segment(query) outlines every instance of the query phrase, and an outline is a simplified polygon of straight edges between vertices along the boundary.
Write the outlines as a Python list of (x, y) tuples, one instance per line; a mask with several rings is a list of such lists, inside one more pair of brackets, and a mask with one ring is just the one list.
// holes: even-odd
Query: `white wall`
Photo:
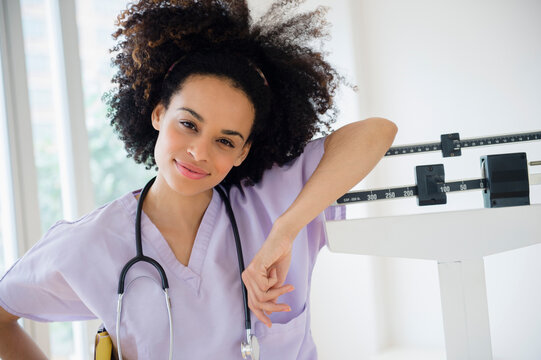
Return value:
[[(342, 118), (338, 125), (370, 116), (384, 116), (396, 122), (400, 130), (394, 144), (405, 144), (438, 141), (441, 134), (457, 132), (464, 138), (541, 130), (541, 0), (451, 0), (308, 0), (305, 5), (308, 9), (320, 4), (332, 7), (328, 17), (333, 24), (330, 61), (360, 86), (357, 93), (343, 92), (340, 99)], [(371, 359), (378, 351), (394, 347), (411, 347), (432, 350), (441, 355), (444, 345), (437, 268), (436, 262), (404, 259), (387, 259), (331, 253), (323, 249), (314, 273), (312, 296), (313, 333), (321, 359), (351, 358)], [(541, 272), (541, 246), (537, 245), (485, 258), (485, 266), (494, 359), (541, 359), (541, 284), (538, 279)], [(357, 187), (368, 188), (415, 184), (414, 169), (415, 165), (444, 163), (447, 180), (480, 177), (479, 160), (480, 155), (526, 151), (530, 160), (541, 160), (541, 142), (464, 150), (460, 158), (444, 159), (437, 153), (383, 159), (375, 171)], [(349, 211), (356, 217), (457, 210), (483, 207), (481, 193), (474, 191), (462, 194), (449, 194), (447, 205), (419, 208), (414, 199), (390, 201), (379, 204), (351, 205)], [(455, 231), (458, 236), (467, 236), (468, 231), (456, 223), (441, 231)], [(541, 203), (541, 186), (532, 189), (531, 203)], [(252, 0), (254, 6), (269, 2)]]
[[(441, 133), (460, 132), (461, 138), (537, 130), (541, 129), (541, 1), (492, 1), (364, 0), (350, 2), (355, 23), (356, 42), (360, 80), (366, 84), (366, 113), (386, 116), (395, 121), (400, 129), (395, 143), (404, 144), (438, 140)], [(541, 245), (489, 257), (486, 261), (487, 288), (494, 357), (498, 359), (541, 359), (541, 344), (537, 340), (541, 331), (541, 287), (538, 279), (541, 269)], [(441, 318), (436, 314), (438, 297), (436, 266), (430, 262), (407, 260), (390, 260), (375, 277), (385, 283), (386, 344), (400, 346), (416, 345), (429, 347), (438, 346), (442, 341)], [(368, 184), (381, 186), (413, 183), (413, 169), (416, 164), (444, 163), (447, 179), (473, 178), (479, 176), (479, 155), (527, 150), (530, 160), (541, 159), (541, 143), (536, 143), (464, 150), (461, 158), (443, 160), (439, 154), (410, 156), (406, 158), (385, 159)], [(437, 211), (482, 207), (480, 193), (449, 195), (447, 204)], [(420, 209), (405, 200), (380, 205), (375, 211), (385, 215), (437, 210), (433, 208)], [(468, 229), (462, 229), (459, 224), (450, 224), (449, 228), (441, 231), (456, 231), (458, 237), (467, 235)], [(537, 187), (531, 195), (532, 202), (541, 203), (541, 193)]]

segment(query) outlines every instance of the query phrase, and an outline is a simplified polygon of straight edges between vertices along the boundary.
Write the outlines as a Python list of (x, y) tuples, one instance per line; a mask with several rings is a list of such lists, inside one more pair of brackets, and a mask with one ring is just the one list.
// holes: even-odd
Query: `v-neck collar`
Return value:
[[(188, 264), (188, 267), (179, 262), (166, 240), (143, 210), (141, 218), (141, 232), (143, 244), (147, 244), (153, 247), (160, 259), (157, 259), (166, 270), (168, 277), (172, 274), (189, 285), (199, 293), (201, 281), (201, 274), (207, 252), (220, 203), (220, 197), (214, 188), (210, 203), (205, 211), (196, 235)], [(138, 201), (134, 196), (141, 192), (139, 190), (128, 194), (129, 207), (132, 217), (134, 226)], [(145, 249), (143, 245), (143, 253), (145, 253)]]

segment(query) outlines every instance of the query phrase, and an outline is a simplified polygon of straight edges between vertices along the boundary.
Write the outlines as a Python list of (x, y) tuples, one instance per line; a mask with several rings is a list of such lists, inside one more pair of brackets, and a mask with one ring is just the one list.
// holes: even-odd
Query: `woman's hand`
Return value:
[(249, 307), (257, 317), (261, 321), (270, 328), (272, 324), (268, 316), (274, 312), (291, 311), (290, 307), (286, 304), (278, 304), (277, 301), (280, 296), (294, 290), (293, 285), (283, 285), (285, 281), (289, 268), (291, 260), (292, 243), (296, 235), (289, 234), (276, 222), (273, 226), (269, 235), (261, 248), (255, 256), (252, 261), (242, 274), (242, 278), (248, 292), (248, 303)]

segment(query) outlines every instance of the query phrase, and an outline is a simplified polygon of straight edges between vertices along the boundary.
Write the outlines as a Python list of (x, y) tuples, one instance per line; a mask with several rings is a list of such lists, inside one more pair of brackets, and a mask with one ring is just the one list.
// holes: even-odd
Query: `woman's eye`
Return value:
[(230, 147), (234, 148), (234, 147), (233, 143), (226, 139), (221, 139), (218, 141), (225, 145)]
[(195, 130), (196, 129), (194, 124), (192, 122), (186, 121), (180, 121), (180, 124), (185, 127), (191, 129)]

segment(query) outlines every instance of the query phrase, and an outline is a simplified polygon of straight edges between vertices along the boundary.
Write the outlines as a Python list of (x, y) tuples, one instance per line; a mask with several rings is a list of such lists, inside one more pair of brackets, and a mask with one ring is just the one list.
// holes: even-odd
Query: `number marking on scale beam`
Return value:
[[(418, 189), (416, 185), (410, 185), (410, 186), (391, 188), (379, 189), (375, 189), (364, 191), (352, 191), (340, 197), (336, 202), (338, 204), (346, 204), (356, 202), (367, 202), (379, 200), (413, 197), (418, 195)], [(486, 189), (486, 180), (481, 178), (482, 179), (475, 179), (452, 181), (453, 182), (438, 183), (438, 192), (443, 193), (469, 191), (471, 190)]]

